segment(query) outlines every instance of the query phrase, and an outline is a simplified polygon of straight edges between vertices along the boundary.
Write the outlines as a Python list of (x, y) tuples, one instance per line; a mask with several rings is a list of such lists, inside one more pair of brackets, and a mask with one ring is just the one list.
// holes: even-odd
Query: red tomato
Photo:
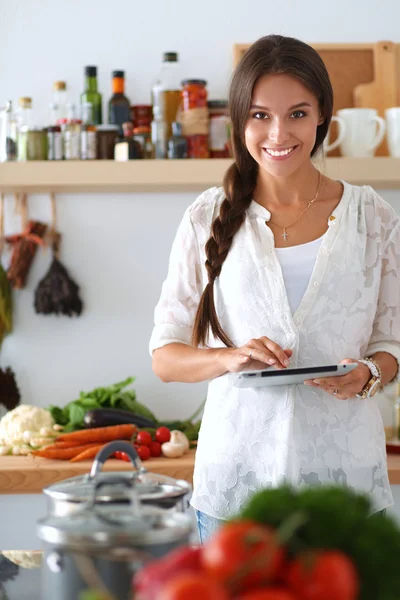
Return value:
[(274, 581), (277, 577), (283, 565), (285, 556), (284, 550), (278, 543), (275, 532), (272, 528), (249, 521), (241, 521), (233, 523), (229, 523), (225, 525), (207, 542), (203, 548), (202, 558), (203, 566), (209, 575), (229, 586), (235, 591), (239, 591)]
[(270, 587), (268, 588), (262, 589), (246, 592), (240, 596), (240, 600), (297, 600), (298, 597), (294, 595), (291, 591), (285, 588), (279, 587)]
[(145, 431), (139, 431), (136, 437), (136, 443), (141, 446), (150, 446), (151, 442), (152, 442), (152, 438), (149, 432)]
[(137, 452), (141, 460), (144, 461), (150, 458), (150, 448), (147, 446), (142, 445), (137, 448)]
[(354, 600), (358, 599), (359, 581), (356, 569), (350, 558), (340, 551), (331, 550), (327, 551), (311, 551), (298, 556), (289, 567), (287, 578), (288, 585), (298, 596), (302, 600)]
[(155, 440), (161, 444), (170, 441), (171, 434), (169, 429), (165, 426), (161, 426), (156, 430), (155, 435)]
[(212, 579), (201, 573), (182, 573), (170, 580), (160, 592), (157, 600), (229, 600), (229, 596), (222, 586), (222, 585)]
[(183, 572), (196, 572), (200, 571), (201, 565), (200, 559), (202, 551), (202, 547), (182, 547), (172, 551), (167, 555), (160, 559), (154, 560), (147, 564), (134, 575), (133, 584), (134, 591), (138, 596), (146, 598), (146, 600), (159, 600), (158, 594), (168, 581), (175, 577)]
[(115, 458), (128, 462), (131, 462), (130, 458), (126, 453), (121, 451), (118, 451), (114, 453)]
[(152, 457), (157, 457), (161, 456), (161, 445), (159, 442), (155, 441), (150, 443), (150, 453)]

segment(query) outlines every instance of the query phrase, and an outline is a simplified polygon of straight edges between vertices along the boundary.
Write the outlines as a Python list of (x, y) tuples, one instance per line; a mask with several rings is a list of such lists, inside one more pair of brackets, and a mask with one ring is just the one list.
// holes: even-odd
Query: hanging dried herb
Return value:
[(35, 299), (34, 303), (35, 311), (40, 314), (54, 314), (72, 316), (81, 314), (83, 305), (79, 295), (79, 288), (75, 282), (71, 279), (66, 269), (54, 255), (51, 265), (46, 275), (39, 283), (35, 293)]
[(1, 263), (1, 258), (3, 249), (4, 241), (4, 195), (0, 193), (0, 347), (6, 334), (10, 332), (12, 328), (12, 295), (11, 286), (6, 273)]
[(0, 403), (4, 405), (8, 410), (12, 410), (19, 404), (20, 400), (20, 394), (17, 385), (15, 375), (11, 368), (7, 368), (4, 370), (0, 369)]
[(35, 293), (34, 307), (36, 312), (40, 314), (50, 314), (65, 315), (71, 317), (75, 315), (78, 316), (82, 313), (83, 304), (79, 296), (79, 286), (71, 279), (67, 270), (59, 259), (59, 252), (61, 236), (56, 230), (56, 204), (54, 195), (51, 193), (52, 223), (48, 238), (52, 247), (53, 257), (49, 270), (45, 276), (39, 283)]
[(13, 246), (11, 261), (7, 274), (7, 276), (13, 288), (18, 289), (24, 288), (30, 268), (37, 250), (38, 245), (43, 245), (43, 239), (47, 229), (47, 225), (37, 221), (29, 221), (26, 230), (20, 234), (6, 237), (6, 242)]

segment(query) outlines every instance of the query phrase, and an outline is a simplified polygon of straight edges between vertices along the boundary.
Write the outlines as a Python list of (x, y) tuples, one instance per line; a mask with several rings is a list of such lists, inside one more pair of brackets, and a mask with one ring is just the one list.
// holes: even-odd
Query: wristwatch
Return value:
[(372, 397), (380, 389), (382, 381), (382, 373), (381, 369), (377, 363), (370, 357), (366, 357), (357, 361), (366, 365), (370, 369), (371, 377), (359, 394), (356, 394), (357, 397), (363, 399)]

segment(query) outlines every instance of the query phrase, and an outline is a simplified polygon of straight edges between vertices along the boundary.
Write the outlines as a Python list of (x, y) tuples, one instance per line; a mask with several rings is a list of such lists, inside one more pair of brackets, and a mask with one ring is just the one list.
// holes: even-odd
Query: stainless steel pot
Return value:
[[(133, 573), (150, 558), (163, 556), (171, 550), (188, 543), (192, 529), (192, 522), (189, 515), (176, 511), (166, 511), (150, 505), (144, 506), (140, 499), (140, 482), (135, 478), (117, 478), (114, 473), (112, 478), (94, 482), (91, 498), (68, 515), (51, 515), (39, 521), (37, 531), (44, 546), (42, 593), (43, 600), (75, 600), (83, 590), (94, 589), (108, 592), (113, 600), (127, 600), (132, 597), (131, 585)], [(106, 488), (111, 490), (113, 486), (123, 487), (130, 501), (119, 504), (115, 502), (99, 502)]]
[[(144, 468), (134, 447), (128, 442), (120, 441), (107, 444), (98, 454), (93, 463), (91, 471), (87, 475), (70, 478), (49, 486), (43, 490), (48, 500), (48, 514), (62, 516), (70, 515), (81, 508), (83, 504), (93, 497), (93, 489), (98, 483), (107, 482), (96, 496), (96, 502), (100, 505), (112, 503), (116, 505), (129, 503), (130, 497), (124, 482), (135, 482), (135, 488), (142, 504), (181, 511), (186, 511), (189, 498), (192, 489), (189, 483), (159, 474), (151, 473)], [(126, 452), (136, 470), (132, 471), (102, 472), (103, 463), (117, 451)]]

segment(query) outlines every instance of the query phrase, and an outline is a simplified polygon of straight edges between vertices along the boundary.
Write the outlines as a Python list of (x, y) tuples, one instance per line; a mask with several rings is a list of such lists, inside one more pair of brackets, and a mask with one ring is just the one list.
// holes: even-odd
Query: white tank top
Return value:
[(283, 248), (274, 248), (281, 267), (289, 304), (293, 315), (299, 306), (307, 288), (313, 271), (317, 255), (324, 236), (321, 237), (311, 242), (295, 246)]

